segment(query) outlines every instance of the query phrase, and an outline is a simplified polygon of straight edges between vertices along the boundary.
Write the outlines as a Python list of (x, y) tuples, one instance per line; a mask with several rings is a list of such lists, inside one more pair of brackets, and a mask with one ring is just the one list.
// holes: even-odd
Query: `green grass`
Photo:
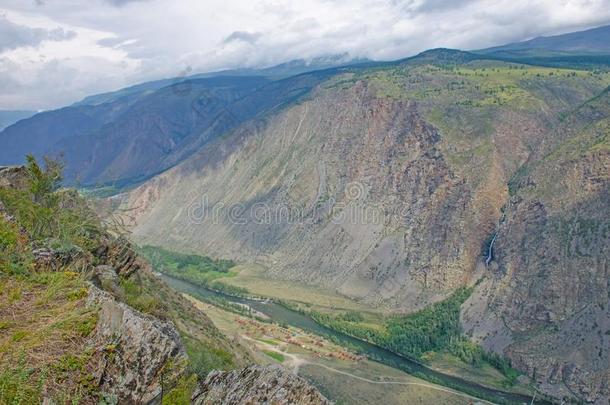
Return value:
[(121, 279), (120, 282), (122, 300), (132, 307), (144, 313), (151, 314), (162, 318), (166, 313), (167, 309), (156, 295), (146, 289), (140, 281), (136, 279), (138, 275), (134, 275), (128, 279)]
[(10, 365), (6, 365), (0, 368), (0, 404), (6, 404), (17, 405), (24, 404), (39, 403), (41, 399), (42, 386), (44, 382), (44, 377), (42, 376), (36, 379), (32, 379), (35, 370), (27, 366), (25, 359), (22, 355), (16, 364)]
[(9, 277), (0, 276), (2, 287), (0, 291), (0, 309), (12, 313), (19, 322), (3, 322), (0, 339), (0, 403), (33, 403), (38, 402), (43, 385), (49, 396), (59, 403), (68, 403), (67, 398), (94, 398), (97, 394), (96, 389), (92, 384), (93, 378), (86, 366), (92, 354), (83, 350), (86, 341), (97, 325), (98, 308), (88, 308), (84, 305), (86, 285), (83, 275), (62, 271), (37, 273)]
[(270, 345), (277, 346), (280, 344), (275, 340), (269, 339), (257, 338), (256, 340), (260, 341), (261, 342), (269, 344)]
[(213, 370), (225, 370), (230, 368), (233, 366), (234, 362), (233, 354), (224, 348), (218, 347), (214, 347), (203, 344), (201, 342), (183, 335), (183, 339), (189, 359), (189, 367), (191, 372), (199, 376), (203, 377)]
[(163, 395), (162, 404), (165, 405), (189, 405), (191, 402), (191, 395), (196, 387), (197, 383), (197, 378), (194, 374), (190, 376), (184, 376), (178, 380), (177, 384), (172, 388), (165, 394)]
[(230, 294), (238, 295), (242, 295), (248, 292), (245, 288), (238, 287), (227, 284), (220, 283), (216, 281), (221, 278), (234, 277), (237, 273), (230, 270), (236, 265), (233, 261), (221, 259), (217, 260), (204, 256), (174, 252), (160, 247), (149, 246), (145, 246), (140, 249), (141, 254), (147, 258), (155, 270), (161, 273), (201, 286), (220, 290)]
[(273, 351), (263, 350), (263, 353), (280, 363), (284, 362), (285, 358), (285, 356), (280, 353)]

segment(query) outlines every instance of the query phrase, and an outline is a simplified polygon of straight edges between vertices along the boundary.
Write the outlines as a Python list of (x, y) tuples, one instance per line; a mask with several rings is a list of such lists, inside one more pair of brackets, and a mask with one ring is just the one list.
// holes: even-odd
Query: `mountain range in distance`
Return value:
[[(314, 86), (326, 77), (343, 69), (359, 70), (408, 63), (424, 63), (429, 59), (443, 64), (443, 58), (449, 58), (448, 62), (482, 59), (512, 59), (524, 58), (527, 63), (537, 62), (542, 65), (591, 64), (591, 57), (599, 57), (594, 62), (606, 67), (609, 63), (604, 39), (610, 37), (608, 26), (596, 29), (553, 37), (546, 37), (471, 53), (451, 51), (443, 52), (425, 52), (417, 56), (393, 62), (377, 62), (362, 60), (351, 60), (345, 55), (290, 62), (264, 69), (241, 69), (147, 82), (113, 92), (90, 96), (75, 104), (56, 110), (43, 112), (17, 122), (0, 132), (0, 139), (5, 146), (0, 153), (0, 164), (19, 164), (26, 153), (62, 155), (67, 164), (67, 182), (86, 186), (113, 184), (120, 187), (140, 182), (182, 161), (208, 142), (248, 119), (261, 116), (306, 94)], [(13, 120), (25, 116), (12, 114)], [(558, 51), (564, 52), (558, 60), (556, 55)]]
[(13, 124), (20, 120), (28, 118), (36, 114), (36, 111), (20, 110), (0, 110), (0, 131)]
[(596, 28), (553, 36), (543, 36), (534, 38), (529, 40), (485, 49), (473, 52), (490, 55), (510, 57), (534, 57), (578, 55), (610, 55), (610, 44), (607, 40), (610, 35), (610, 26), (602, 26)]

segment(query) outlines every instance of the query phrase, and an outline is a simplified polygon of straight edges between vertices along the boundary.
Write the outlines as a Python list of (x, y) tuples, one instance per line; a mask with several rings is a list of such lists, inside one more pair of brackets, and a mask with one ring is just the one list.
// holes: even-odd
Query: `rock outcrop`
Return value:
[(250, 366), (240, 370), (227, 372), (213, 371), (198, 386), (192, 396), (191, 404), (196, 405), (214, 405), (218, 404), (231, 405), (267, 404), (272, 405), (330, 405), (330, 402), (305, 380), (283, 369), (279, 366)]
[(116, 399), (120, 403), (131, 403), (142, 404), (151, 402), (161, 394), (163, 378), (170, 382), (180, 375), (187, 361), (187, 357), (178, 333), (173, 324), (145, 315), (118, 301), (110, 294), (91, 285), (87, 302), (88, 306), (100, 307), (97, 326), (91, 339), (91, 345), (97, 349), (94, 375), (100, 388), (105, 395)]
[(26, 170), (24, 166), (0, 166), (0, 187), (12, 188), (19, 189), (25, 189), (27, 182), (27, 175)]

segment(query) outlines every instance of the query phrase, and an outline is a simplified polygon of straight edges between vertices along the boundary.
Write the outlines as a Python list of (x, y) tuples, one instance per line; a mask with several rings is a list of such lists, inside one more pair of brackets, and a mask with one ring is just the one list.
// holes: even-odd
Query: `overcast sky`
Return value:
[(433, 47), (474, 49), (546, 35), (578, 30), (610, 23), (610, 0), (288, 0), (0, 0), (0, 109), (46, 109), (66, 105), (91, 94), (112, 90), (147, 80), (236, 67), (263, 67), (294, 59), (342, 54), (379, 60), (399, 59)]

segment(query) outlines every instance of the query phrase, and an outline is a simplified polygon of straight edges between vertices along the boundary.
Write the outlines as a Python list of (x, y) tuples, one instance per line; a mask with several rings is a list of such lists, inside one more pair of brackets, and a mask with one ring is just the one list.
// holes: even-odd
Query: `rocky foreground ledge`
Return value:
[(325, 405), (331, 403), (305, 380), (299, 376), (289, 373), (279, 366), (275, 365), (262, 367), (253, 365), (238, 371), (236, 370), (228, 372), (214, 371), (208, 374), (207, 378), (201, 382), (193, 394), (191, 402), (197, 405), (243, 405), (258, 404), (281, 405)]

